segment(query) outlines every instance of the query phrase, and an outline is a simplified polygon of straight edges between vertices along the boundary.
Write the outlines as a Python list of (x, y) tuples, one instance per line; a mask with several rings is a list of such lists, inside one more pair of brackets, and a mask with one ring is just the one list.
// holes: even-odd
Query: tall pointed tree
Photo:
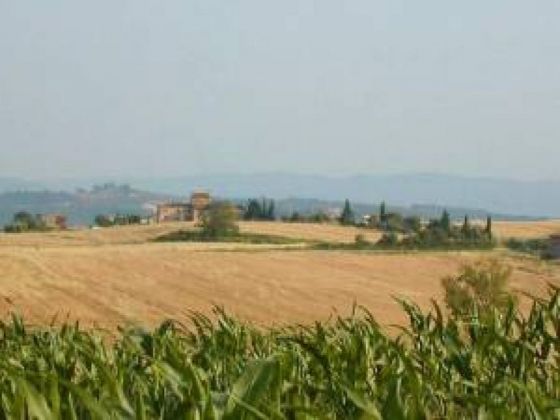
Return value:
[(386, 203), (384, 202), (382, 202), (380, 206), (379, 216), (379, 220), (383, 223), (386, 219), (387, 212), (386, 211)]
[(266, 219), (272, 221), (273, 221), (276, 219), (275, 212), (275, 204), (274, 200), (270, 200), (267, 211)]
[(461, 228), (463, 234), (467, 234), (470, 230), (470, 223), (468, 215), (465, 215), (463, 224), (462, 229)]
[(491, 238), (492, 238), (492, 217), (489, 215), (488, 214), (487, 221), (485, 231), (487, 235)]
[(449, 212), (446, 210), (444, 210), (440, 221), (441, 228), (448, 232), (451, 230), (451, 221)]
[(340, 218), (340, 223), (343, 225), (351, 225), (355, 223), (355, 219), (354, 214), (351, 208), (350, 202), (347, 198), (345, 201), (344, 207)]

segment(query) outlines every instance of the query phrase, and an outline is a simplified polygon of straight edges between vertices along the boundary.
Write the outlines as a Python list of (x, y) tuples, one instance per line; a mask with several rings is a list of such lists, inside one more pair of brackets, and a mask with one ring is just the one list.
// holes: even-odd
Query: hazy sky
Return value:
[(556, 0), (437, 0), (319, 0), (315, 1), (267, 0), (152, 0), (50, 0), (46, 1), (4, 0), (0, 4), (0, 175), (25, 177), (162, 176), (213, 173), (280, 171), (330, 174), (428, 172), (532, 178), (560, 178), (560, 2)]

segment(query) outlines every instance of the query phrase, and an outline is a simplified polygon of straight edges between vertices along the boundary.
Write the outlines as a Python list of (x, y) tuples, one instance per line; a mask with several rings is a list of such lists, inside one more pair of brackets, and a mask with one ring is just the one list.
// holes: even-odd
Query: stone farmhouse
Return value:
[(190, 202), (171, 202), (158, 204), (157, 206), (155, 218), (156, 223), (187, 221), (198, 222), (201, 216), (207, 209), (211, 200), (209, 192), (200, 191), (196, 191), (191, 194)]

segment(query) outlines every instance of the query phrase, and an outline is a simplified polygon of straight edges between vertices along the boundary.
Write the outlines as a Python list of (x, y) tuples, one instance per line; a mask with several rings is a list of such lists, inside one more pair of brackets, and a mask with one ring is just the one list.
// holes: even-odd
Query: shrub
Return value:
[(40, 217), (27, 212), (22, 211), (14, 214), (12, 224), (6, 225), (3, 230), (7, 233), (20, 233), (34, 231), (44, 231), (48, 230), (43, 222)]
[(365, 249), (371, 247), (375, 244), (370, 243), (363, 234), (357, 234), (355, 237), (354, 246), (358, 249)]
[(445, 302), (448, 308), (455, 317), (463, 318), (472, 313), (474, 307), (481, 316), (487, 316), (495, 311), (502, 312), (507, 310), (515, 301), (515, 297), (508, 291), (508, 285), (512, 271), (511, 267), (502, 264), (495, 260), (485, 260), (472, 265), (465, 265), (458, 275), (446, 277), (441, 281), (445, 292)]
[(399, 239), (396, 233), (392, 232), (388, 232), (390, 233), (385, 233), (377, 243), (377, 245), (384, 247), (391, 247), (398, 246), (399, 244)]
[(243, 213), (243, 220), (271, 221), (276, 220), (275, 211), (275, 204), (274, 200), (268, 200), (264, 198), (262, 200), (256, 199), (251, 199), (248, 201)]
[(225, 201), (217, 201), (210, 204), (209, 208), (202, 218), (201, 227), (202, 235), (212, 238), (217, 238), (221, 237), (234, 236), (239, 234), (239, 227), (237, 223), (238, 217), (238, 210), (232, 203)]
[(403, 219), (403, 227), (406, 233), (413, 233), (418, 232), (421, 230), (422, 226), (420, 217), (416, 216), (409, 216)]
[(507, 240), (505, 244), (507, 248), (513, 251), (530, 254), (538, 256), (542, 258), (546, 258), (546, 252), (549, 246), (549, 241), (546, 239), (529, 239), (525, 240), (513, 238)]

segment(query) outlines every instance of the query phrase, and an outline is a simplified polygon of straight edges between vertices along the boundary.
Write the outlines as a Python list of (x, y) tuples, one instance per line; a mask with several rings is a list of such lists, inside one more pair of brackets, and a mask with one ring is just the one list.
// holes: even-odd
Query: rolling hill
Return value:
[(152, 213), (155, 203), (171, 199), (171, 195), (152, 193), (138, 190), (125, 185), (105, 184), (98, 186), (94, 186), (91, 190), (79, 189), (74, 192), (56, 191), (25, 191), (7, 192), (0, 194), (0, 225), (8, 223), (12, 218), (13, 214), (19, 211), (27, 211), (35, 214), (44, 213), (62, 213), (68, 215), (70, 224), (75, 225), (87, 225), (92, 223), (97, 214), (130, 213), (147, 215)]

